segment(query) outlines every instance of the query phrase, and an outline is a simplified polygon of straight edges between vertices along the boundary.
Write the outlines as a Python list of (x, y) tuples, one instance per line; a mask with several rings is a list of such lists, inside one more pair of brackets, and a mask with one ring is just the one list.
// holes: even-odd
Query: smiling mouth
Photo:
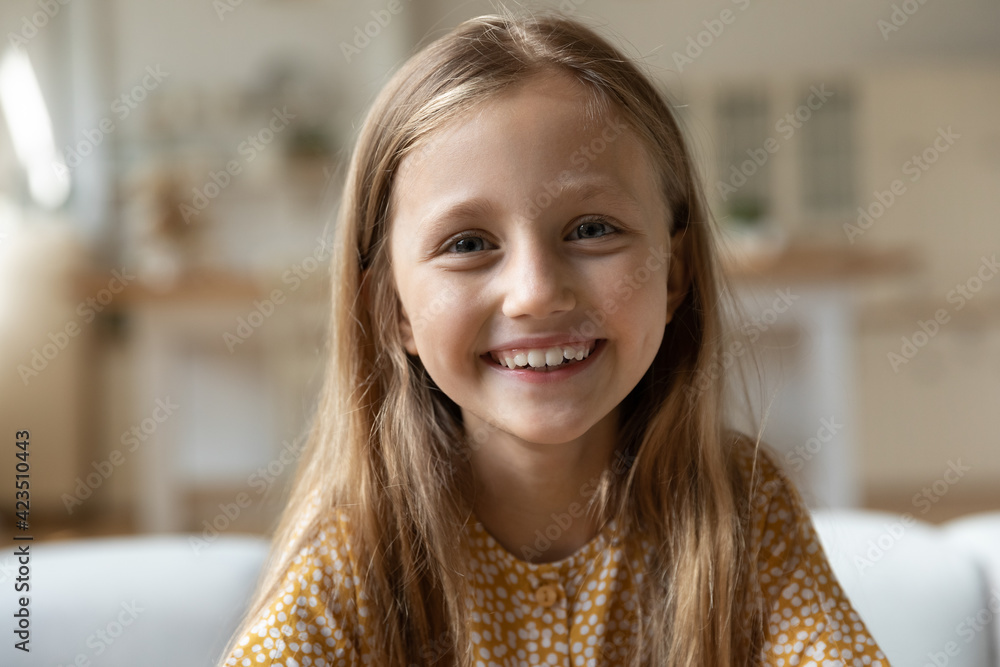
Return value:
[(566, 367), (578, 363), (587, 359), (604, 339), (596, 339), (585, 343), (570, 345), (562, 345), (539, 348), (531, 348), (507, 350), (485, 353), (483, 358), (507, 370), (528, 370), (536, 372), (548, 372)]

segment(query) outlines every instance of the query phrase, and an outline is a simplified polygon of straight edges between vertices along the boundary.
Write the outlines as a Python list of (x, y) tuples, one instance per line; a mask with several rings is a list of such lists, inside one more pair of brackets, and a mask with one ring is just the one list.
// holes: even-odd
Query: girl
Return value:
[(483, 16), (466, 22), (410, 59), (381, 92), (364, 124), (350, 165), (336, 237), (330, 359), (318, 415), (256, 597), (224, 660), (224, 665), (685, 665), (889, 665), (832, 575), (798, 494), (764, 448), (723, 426), (721, 276), (717, 270), (710, 218), (686, 145), (667, 104), (641, 71), (605, 40), (576, 21), (553, 14), (540, 17)]

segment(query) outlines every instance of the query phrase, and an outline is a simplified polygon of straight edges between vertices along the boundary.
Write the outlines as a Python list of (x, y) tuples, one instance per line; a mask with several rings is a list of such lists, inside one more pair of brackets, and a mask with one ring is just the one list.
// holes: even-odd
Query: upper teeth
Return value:
[(546, 348), (530, 348), (489, 352), (494, 361), (511, 369), (530, 366), (534, 368), (559, 365), (566, 360), (581, 360), (589, 356), (593, 348), (594, 344), (553, 346)]

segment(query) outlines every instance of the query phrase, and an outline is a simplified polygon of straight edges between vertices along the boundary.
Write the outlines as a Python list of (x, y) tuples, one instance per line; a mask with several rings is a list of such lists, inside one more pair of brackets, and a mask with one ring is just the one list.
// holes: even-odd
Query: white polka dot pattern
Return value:
[[(889, 667), (889, 663), (840, 587), (817, 537), (809, 513), (796, 488), (766, 450), (761, 449), (757, 459), (761, 477), (760, 489), (755, 498), (754, 544), (761, 592), (769, 610), (765, 623), (765, 640), (763, 664), (768, 666), (837, 667), (856, 666)], [(737, 450), (744, 470), (749, 470), (751, 463), (748, 450)]]
[[(622, 537), (613, 521), (575, 554), (552, 563), (528, 563), (505, 550), (476, 520), (468, 528), (471, 624), (470, 631), (477, 667), (536, 665), (588, 666), (621, 664), (636, 635), (636, 598), (652, 547), (642, 536)], [(769, 607), (761, 664), (768, 667), (890, 666), (836, 582), (797, 490), (764, 452), (758, 459), (763, 484), (755, 502), (754, 540), (761, 590)], [(350, 524), (340, 512), (328, 517), (297, 556), (285, 579), (286, 585), (249, 634), (242, 637), (224, 665), (239, 666), (327, 667), (370, 664), (368, 609), (359, 595), (355, 561), (349, 547)], [(415, 650), (414, 665), (429, 651)], [(740, 461), (748, 471), (750, 460), (742, 451)]]

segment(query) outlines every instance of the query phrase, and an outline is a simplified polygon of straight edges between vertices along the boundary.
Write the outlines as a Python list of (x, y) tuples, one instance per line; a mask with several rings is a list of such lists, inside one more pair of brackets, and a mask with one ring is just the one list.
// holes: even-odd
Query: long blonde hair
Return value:
[(375, 665), (400, 666), (421, 663), (432, 645), (439, 664), (472, 665), (461, 542), (471, 511), (469, 444), (457, 405), (437, 388), (418, 360), (407, 355), (400, 338), (398, 298), (390, 270), (388, 246), (391, 192), (400, 162), (426, 144), (435, 129), (533, 76), (554, 71), (569, 74), (586, 87), (594, 115), (618, 111), (654, 160), (690, 280), (690, 288), (666, 328), (659, 352), (644, 377), (622, 403), (618, 460), (628, 462), (620, 474), (605, 474), (595, 495), (599, 512), (627, 531), (642, 531), (656, 546), (639, 602), (640, 633), (631, 664), (687, 666), (757, 665), (763, 641), (763, 619), (749, 546), (752, 481), (739, 472), (732, 449), (744, 436), (723, 426), (723, 374), (716, 372), (725, 336), (721, 301), (724, 280), (716, 264), (712, 220), (684, 138), (663, 96), (632, 61), (585, 24), (553, 12), (519, 18), (507, 13), (469, 19), (413, 56), (383, 88), (366, 118), (351, 159), (338, 218), (332, 269), (332, 307), (328, 366), (316, 416), (257, 593), (235, 638), (243, 637), (279, 590), (293, 557), (321, 517), (317, 514), (295, 540), (295, 529), (312, 497), (325, 509), (347, 511), (353, 528), (350, 548), (367, 569), (356, 574), (369, 608), (377, 611), (370, 643)]

